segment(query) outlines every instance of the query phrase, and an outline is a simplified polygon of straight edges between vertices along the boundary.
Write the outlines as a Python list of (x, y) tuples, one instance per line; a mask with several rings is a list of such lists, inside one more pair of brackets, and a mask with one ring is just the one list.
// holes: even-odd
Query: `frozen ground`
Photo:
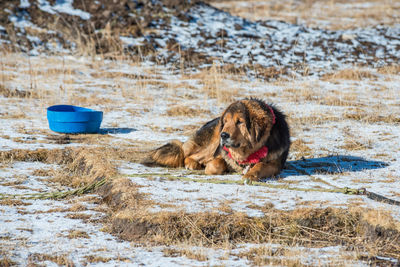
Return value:
[[(12, 1), (3, 4), (3, 20), (0, 20), (0, 43), (16, 45), (14, 49), (36, 55), (42, 53), (69, 52), (88, 54), (95, 52), (107, 55), (117, 49), (122, 49), (132, 56), (171, 66), (206, 67), (216, 63), (225, 64), (243, 71), (254, 76), (272, 78), (283, 75), (291, 76), (318, 75), (355, 64), (379, 67), (398, 63), (400, 59), (400, 27), (398, 23), (398, 5), (385, 4), (380, 11), (373, 14), (375, 22), (363, 28), (353, 26), (346, 29), (329, 30), (323, 27), (334, 20), (342, 20), (341, 15), (350, 15), (346, 13), (347, 9), (361, 8), (355, 3), (350, 3), (347, 8), (342, 2), (335, 5), (323, 4), (330, 12), (326, 22), (319, 18), (319, 23), (313, 23), (313, 28), (299, 20), (291, 23), (271, 18), (271, 14), (266, 14), (262, 20), (245, 19), (220, 10), (199, 1), (180, 1), (176, 2), (162, 1), (120, 1), (120, 6), (101, 1), (93, 2), (73, 1), (57, 1), (51, 5), (48, 1), (33, 1), (30, 5), (25, 1)], [(322, 8), (317, 3), (310, 3), (309, 11), (303, 9), (296, 11), (296, 5), (302, 5), (301, 1), (291, 1), (280, 8), (285, 16), (299, 16), (299, 11), (303, 17), (308, 18), (308, 13), (318, 13)], [(233, 8), (248, 5), (267, 5), (266, 10), (275, 9), (260, 1), (250, 2), (228, 3)], [(379, 24), (376, 20), (383, 20), (389, 15), (392, 22), (390, 26)], [(82, 27), (86, 30), (79, 35), (74, 34), (74, 27)], [(377, 3), (373, 2), (367, 10), (374, 10)], [(119, 17), (110, 22), (109, 13)], [(216, 2), (215, 6), (226, 7), (227, 4)], [(286, 6), (292, 8), (289, 14), (284, 12)], [(12, 39), (13, 34), (19, 36), (17, 40)], [(336, 14), (336, 7), (340, 7), (340, 13)], [(59, 16), (65, 18), (60, 21)]]
[[(19, 54), (4, 54), (2, 60), (3, 94), (0, 98), (0, 142), (2, 151), (66, 148), (74, 146), (128, 148), (138, 148), (145, 151), (174, 138), (182, 140), (201, 124), (218, 115), (231, 100), (249, 96), (256, 96), (276, 104), (287, 114), (291, 127), (293, 144), (287, 167), (277, 180), (265, 180), (266, 185), (292, 187), (302, 189), (332, 189), (338, 187), (363, 188), (396, 200), (400, 200), (399, 148), (396, 144), (400, 136), (398, 121), (399, 109), (396, 98), (400, 76), (366, 68), (361, 70), (369, 73), (369, 77), (362, 80), (335, 78), (307, 78), (269, 83), (224, 75), (213, 71), (181, 75), (175, 74), (165, 68), (149, 64), (139, 64), (126, 61), (101, 61), (70, 57), (31, 57)], [(97, 197), (91, 195), (62, 201), (37, 200), (3, 201), (0, 210), (2, 214), (0, 226), (1, 252), (13, 262), (24, 265), (30, 262), (43, 262), (50, 265), (57, 261), (71, 261), (78, 266), (86, 263), (116, 265), (144, 264), (152, 266), (173, 265), (216, 265), (241, 266), (252, 263), (239, 255), (250, 248), (246, 246), (226, 249), (216, 248), (199, 248), (200, 259), (171, 253), (171, 249), (187, 252), (188, 247), (149, 247), (121, 240), (103, 231), (98, 219), (105, 215)], [(400, 222), (399, 207), (373, 201), (363, 196), (353, 196), (337, 193), (307, 192), (269, 187), (233, 184), (216, 184), (214, 180), (240, 181), (240, 175), (210, 177), (181, 170), (144, 167), (137, 163), (121, 160), (116, 163), (120, 173), (130, 178), (148, 198), (154, 201), (151, 211), (173, 210), (225, 212), (226, 208), (258, 217), (264, 215), (262, 207), (271, 206), (277, 209), (290, 210), (303, 207), (322, 208), (326, 207), (365, 208), (388, 214)], [(48, 130), (45, 107), (58, 103), (71, 103), (104, 111), (102, 134), (89, 136), (71, 136), (70, 144), (56, 144), (60, 135)], [(65, 190), (65, 187), (49, 181), (44, 171), (58, 169), (57, 165), (32, 162), (4, 161), (1, 165), (0, 193), (12, 194)], [(303, 264), (333, 263), (340, 254), (340, 264), (363, 264), (339, 247), (324, 250), (300, 248)], [(210, 76), (218, 86), (209, 88)], [(192, 179), (184, 181), (178, 177), (186, 177)], [(195, 182), (196, 178), (209, 181)]]

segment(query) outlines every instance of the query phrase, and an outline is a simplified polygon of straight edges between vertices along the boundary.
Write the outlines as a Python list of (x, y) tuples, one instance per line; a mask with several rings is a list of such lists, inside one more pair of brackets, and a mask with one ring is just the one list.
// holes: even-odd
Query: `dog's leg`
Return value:
[(191, 157), (187, 157), (186, 159), (185, 157), (184, 164), (186, 169), (193, 170), (198, 170), (202, 169), (202, 165), (198, 162), (192, 158)]
[(220, 158), (216, 158), (211, 161), (207, 163), (205, 170), (205, 174), (210, 175), (219, 175), (225, 173), (227, 169), (227, 165), (224, 159)]
[(265, 162), (260, 162), (253, 166), (243, 177), (243, 179), (249, 179), (252, 181), (258, 181), (263, 178), (272, 177), (278, 174), (281, 170), (281, 165), (279, 161), (271, 161), (273, 162), (263, 163)]

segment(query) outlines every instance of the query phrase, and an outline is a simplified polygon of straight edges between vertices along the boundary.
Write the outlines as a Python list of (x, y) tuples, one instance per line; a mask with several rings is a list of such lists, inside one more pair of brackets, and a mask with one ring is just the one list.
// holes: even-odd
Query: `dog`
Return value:
[(193, 170), (205, 169), (205, 173), (209, 175), (218, 175), (230, 172), (239, 172), (243, 174), (243, 179), (254, 181), (279, 175), (284, 166), (290, 149), (290, 136), (289, 127), (285, 119), (285, 115), (274, 106), (256, 98), (247, 98), (235, 102), (228, 106), (221, 116), (206, 123), (192, 136), (184, 143), (175, 140), (160, 147), (150, 152), (142, 163), (149, 166), (183, 167)]

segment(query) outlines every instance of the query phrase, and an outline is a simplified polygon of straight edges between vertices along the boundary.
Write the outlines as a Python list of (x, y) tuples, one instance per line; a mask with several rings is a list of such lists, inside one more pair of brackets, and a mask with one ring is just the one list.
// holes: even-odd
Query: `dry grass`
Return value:
[[(370, 210), (349, 211), (340, 209), (301, 209), (290, 212), (276, 210), (271, 207), (264, 211), (269, 215), (262, 218), (252, 218), (240, 213), (235, 213), (227, 204), (219, 207), (219, 212), (207, 212), (192, 214), (181, 212), (167, 212), (151, 213), (146, 210), (156, 204), (146, 199), (145, 195), (138, 193), (137, 186), (127, 178), (114, 179), (98, 192), (110, 208), (109, 231), (114, 234), (124, 239), (150, 244), (180, 245), (187, 244), (188, 249), (184, 249), (164, 251), (164, 254), (178, 255), (201, 261), (207, 259), (204, 253), (190, 249), (191, 245), (218, 246), (234, 245), (241, 243), (260, 243), (269, 242), (312, 247), (340, 245), (363, 251), (367, 251), (372, 255), (386, 255), (392, 257), (400, 257), (400, 248), (391, 241), (399, 238), (399, 224), (388, 214)], [(109, 159), (119, 159), (132, 157), (127, 150), (117, 153), (113, 150), (101, 148), (80, 148), (78, 149), (50, 150), (38, 150), (34, 151), (16, 150), (1, 152), (0, 157), (3, 162), (22, 161), (38, 161), (61, 164), (64, 175), (60, 182), (75, 186), (81, 185), (102, 177), (114, 177), (116, 174), (114, 165)], [(278, 252), (265, 249), (255, 249), (241, 255), (256, 265), (269, 264), (280, 264), (296, 266), (301, 265), (300, 261), (287, 257), (284, 261), (272, 256), (280, 254), (287, 255), (284, 251)], [(292, 150), (299, 153), (310, 153), (310, 148), (299, 138), (293, 142)], [(69, 234), (69, 238), (87, 238), (87, 234), (74, 231)], [(91, 217), (84, 214), (70, 214), (72, 218), (85, 219)], [(84, 206), (76, 204), (72, 210), (77, 211), (85, 210)], [(51, 258), (61, 261), (66, 258)]]
[[(305, 84), (301, 84), (296, 88), (288, 88), (283, 91), (282, 96), (284, 98), (297, 103), (313, 103), (322, 105), (344, 107), (364, 107), (366, 104), (363, 103), (356, 91), (351, 89), (345, 90), (328, 90), (324, 91), (317, 87), (314, 87), (314, 85)], [(327, 116), (326, 114), (321, 114), (321, 118), (326, 120)], [(332, 81), (339, 81), (335, 77)]]
[(288, 121), (290, 126), (293, 131), (311, 131), (313, 126), (322, 125), (332, 122), (338, 122), (342, 120), (340, 117), (326, 113), (322, 113), (322, 111), (319, 115), (316, 111), (312, 116), (298, 116), (297, 114), (289, 112), (288, 114), (287, 112)]
[(378, 69), (378, 72), (383, 74), (396, 75), (400, 74), (400, 65), (392, 65), (388, 66), (382, 67)]
[(60, 266), (73, 267), (75, 266), (73, 262), (69, 259), (68, 255), (53, 255), (41, 253), (33, 253), (35, 254), (31, 254), (28, 258), (28, 266), (32, 266), (30, 265), (36, 266), (36, 264), (43, 262), (49, 261), (54, 263)]
[(68, 153), (67, 150), (56, 150), (58, 149), (53, 150), (41, 149), (35, 150), (13, 149), (15, 150), (1, 151), (0, 154), (0, 162), (4, 162), (25, 161), (30, 162), (34, 161), (45, 162), (55, 162), (60, 163), (64, 162), (64, 153)]
[(353, 68), (355, 69), (345, 69), (332, 73), (323, 75), (321, 78), (322, 80), (327, 81), (347, 80), (360, 81), (368, 79), (371, 80), (376, 80), (377, 78), (376, 74), (373, 73), (369, 70), (364, 70), (357, 68)]
[(19, 161), (26, 162), (40, 162), (61, 165), (61, 168), (47, 171), (43, 174), (47, 175), (51, 174), (53, 183), (55, 182), (73, 187), (77, 187), (82, 186), (105, 177), (110, 178), (117, 176), (116, 164), (116, 160), (126, 160), (134, 162), (139, 162), (144, 156), (143, 150), (124, 148), (124, 149), (101, 147), (79, 147), (77, 148), (53, 149), (52, 150), (44, 149), (31, 150), (19, 149), (4, 151), (0, 151), (0, 163), (8, 164)]
[(233, 14), (252, 20), (265, 20), (269, 19), (282, 20), (291, 23), (299, 23), (314, 27), (325, 28), (333, 30), (373, 26), (383, 24), (388, 25), (392, 25), (398, 22), (397, 18), (400, 11), (400, 6), (397, 1), (385, 0), (357, 0), (353, 1), (335, 0), (328, 0), (324, 1), (312, 0), (296, 1), (286, 0), (282, 1), (274, 0), (270, 1), (254, 0), (247, 1), (211, 0), (212, 5), (223, 9)]
[(3, 199), (5, 200), (0, 200), (0, 205), (7, 206), (25, 206), (32, 205), (31, 203), (22, 201), (21, 200), (9, 199)]
[(240, 95), (238, 89), (232, 88), (230, 86), (225, 80), (229, 74), (223, 71), (222, 67), (215, 64), (213, 64), (211, 68), (202, 69), (199, 73), (192, 75), (191, 74), (191, 78), (199, 80), (202, 86), (202, 91), (206, 94), (207, 98), (217, 99), (218, 103), (231, 103)]
[(75, 219), (85, 221), (89, 221), (87, 220), (91, 219), (92, 215), (81, 213), (73, 213), (65, 215), (65, 217), (71, 219)]
[(291, 143), (291, 148), (290, 146), (291, 152), (295, 154), (297, 159), (306, 158), (307, 158), (313, 155), (313, 150), (308, 146), (306, 142), (305, 142), (301, 139), (297, 139)]
[(199, 108), (192, 108), (187, 106), (179, 105), (174, 105), (167, 110), (167, 115), (177, 117), (175, 116), (192, 117), (201, 117), (205, 115), (209, 115), (212, 113), (208, 110), (207, 110)]
[(70, 160), (69, 164), (64, 165), (66, 169), (61, 172), (60, 175), (56, 176), (53, 180), (62, 184), (70, 186), (75, 187), (86, 185), (97, 180), (101, 180), (102, 178), (106, 178), (116, 176), (117, 172), (115, 166), (111, 163), (110, 159), (104, 151), (97, 149), (85, 148), (81, 148), (76, 150), (71, 151)]
[[(309, 266), (301, 263), (301, 258), (298, 253), (295, 258), (294, 256), (289, 254), (290, 250), (279, 248), (274, 248), (266, 246), (252, 248), (247, 251), (239, 253), (238, 255), (240, 258), (244, 258), (248, 260), (255, 266), (292, 266), (290, 267), (299, 266)], [(288, 255), (293, 256), (288, 258)]]
[(12, 89), (0, 84), (0, 95), (1, 95), (7, 98), (14, 98), (12, 97), (21, 98), (27, 98), (36, 97), (32, 91), (27, 91), (15, 89)]
[(300, 102), (298, 103), (312, 101), (314, 102), (317, 101), (319, 102), (321, 98), (320, 91), (308, 84), (301, 84), (294, 88), (292, 87), (286, 89), (282, 92), (282, 96), (295, 102)]
[(17, 264), (17, 263), (11, 260), (8, 256), (2, 255), (0, 257), (0, 266), (7, 267), (16, 266)]
[(94, 264), (97, 263), (106, 263), (114, 259), (111, 259), (113, 258), (99, 256), (95, 255), (88, 255), (90, 256), (85, 256), (85, 258), (89, 264), (90, 263)]
[(372, 140), (367, 140), (367, 142), (362, 142), (354, 138), (350, 138), (349, 136), (349, 138), (345, 140), (345, 143), (339, 147), (348, 151), (364, 150), (373, 148), (372, 147)]
[(87, 238), (85, 239), (89, 238), (89, 236), (86, 232), (77, 230), (70, 230), (67, 236), (67, 238), (72, 239), (83, 238)]
[(178, 245), (185, 244), (199, 246), (226, 246), (226, 244), (255, 243), (263, 243), (268, 242), (313, 247), (343, 245), (349, 248), (372, 251), (374, 255), (386, 255), (392, 257), (400, 257), (400, 225), (387, 215), (391, 223), (381, 225), (379, 221), (373, 221), (373, 216), (379, 211), (361, 209), (355, 210), (349, 210), (333, 208), (319, 209), (299, 209), (292, 211), (283, 211), (270, 208), (266, 216), (259, 218), (249, 217), (245, 214), (230, 211), (226, 214), (215, 212), (188, 213), (184, 212), (162, 212), (154, 213), (146, 211), (151, 204), (142, 195), (137, 193), (136, 186), (130, 181), (126, 179), (115, 180), (100, 193), (113, 210), (112, 214), (109, 220), (109, 228), (110, 232), (126, 240), (150, 244)]
[[(399, 224), (389, 214), (379, 210), (311, 209), (301, 209), (289, 212), (276, 210), (272, 207), (247, 206), (261, 211), (268, 215), (261, 218), (254, 218), (235, 212), (226, 202), (216, 208), (216, 212), (189, 213), (183, 212), (166, 212), (152, 213), (147, 210), (156, 205), (163, 208), (175, 207), (174, 203), (154, 203), (138, 191), (138, 186), (128, 179), (118, 177), (116, 166), (120, 160), (132, 162), (139, 162), (145, 150), (155, 144), (150, 142), (135, 143), (134, 147), (111, 147), (111, 137), (107, 135), (74, 135), (72, 136), (49, 136), (45, 142), (61, 144), (79, 143), (85, 147), (48, 150), (44, 149), (32, 150), (17, 149), (8, 151), (0, 151), (0, 163), (8, 164), (17, 161), (36, 161), (57, 164), (62, 167), (56, 170), (38, 170), (33, 175), (50, 176), (55, 178), (51, 181), (74, 187), (78, 187), (105, 177), (110, 179), (109, 183), (99, 190), (103, 202), (107, 204), (109, 217), (107, 222), (109, 232), (124, 239), (147, 244), (177, 245), (184, 247), (177, 249), (166, 249), (163, 254), (178, 255), (201, 261), (207, 259), (206, 254), (189, 248), (198, 245), (222, 247), (231, 246), (242, 243), (279, 243), (292, 247), (297, 245), (314, 247), (342, 245), (351, 250), (367, 251), (371, 255), (382, 255), (399, 258), (400, 254)], [(312, 156), (314, 152), (307, 140), (301, 137), (301, 131), (312, 130), (313, 126), (344, 120), (354, 120), (370, 123), (399, 123), (400, 119), (393, 114), (386, 116), (374, 111), (377, 107), (365, 102), (359, 103), (355, 90), (321, 92), (320, 88), (304, 83), (297, 88), (291, 86), (281, 94), (273, 93), (268, 95), (288, 104), (299, 103), (315, 103), (332, 106), (351, 107), (342, 116), (316, 112), (309, 116), (302, 116), (288, 112), (288, 117), (291, 127), (300, 135), (292, 144), (291, 151), (299, 158)], [(145, 93), (148, 86), (169, 90), (168, 96), (175, 103), (178, 96), (175, 90), (181, 86), (188, 89), (181, 99), (215, 99), (224, 105), (242, 96), (240, 91), (228, 82), (231, 74), (215, 65), (189, 77), (198, 81), (199, 87), (160, 81), (155, 71), (143, 76), (102, 71), (92, 75), (96, 79), (106, 78), (115, 80), (117, 87), (103, 89), (122, 91), (122, 95), (144, 100), (144, 109), (135, 109), (130, 113), (152, 112), (149, 106), (154, 105), (154, 98)], [(103, 102), (110, 106), (121, 104), (91, 94), (74, 86), (72, 68), (50, 68), (47, 73), (32, 65), (33, 70), (25, 72), (31, 77), (33, 85), (40, 87), (41, 82), (38, 77), (44, 78), (66, 76), (62, 83), (71, 85), (59, 90), (79, 103), (92, 104)], [(274, 251), (265, 247), (251, 250), (241, 256), (247, 258), (255, 265), (275, 264), (299, 266), (301, 262), (289, 257), (289, 252), (285, 250)], [(340, 83), (344, 80), (373, 82), (379, 74), (358, 69), (351, 69), (324, 76), (325, 82)], [(208, 110), (193, 108), (181, 104), (168, 107), (167, 116), (177, 116), (198, 117), (211, 115)], [(23, 91), (16, 91), (0, 85), (0, 93), (7, 97), (38, 99), (42, 100), (44, 94), (33, 94), (28, 87)], [(349, 136), (342, 147), (348, 151), (368, 149), (372, 146), (370, 141), (352, 141)], [(399, 74), (399, 66), (391, 66), (377, 70), (385, 75)], [(77, 212), (87, 209), (77, 202), (72, 208), (61, 212)], [(22, 115), (7, 113), (0, 113), (1, 118), (26, 118), (26, 114)], [(87, 233), (76, 231), (69, 233), (70, 238), (87, 238)], [(134, 89), (126, 89), (123, 79), (137, 80)], [(88, 262), (108, 262), (108, 258), (87, 256)], [(69, 214), (69, 218), (90, 219), (90, 215), (80, 214)], [(49, 259), (68, 265), (68, 257), (58, 259), (57, 257)], [(43, 134), (20, 128), (21, 133), (34, 135)], [(39, 254), (31, 257), (40, 262), (46, 255)], [(23, 206), (24, 202), (11, 202), (0, 204)], [(172, 133), (182, 129), (171, 127), (163, 130)], [(264, 75), (278, 75), (275, 69), (270, 71)], [(200, 125), (190, 125), (187, 130), (197, 129)], [(50, 95), (48, 100), (42, 102), (53, 101), (54, 95)], [(285, 259), (268, 258), (282, 255)], [(16, 77), (2, 75), (8, 80)], [(145, 92), (141, 96), (136, 96), (137, 92)], [(101, 66), (93, 66), (98, 71)], [(86, 147), (94, 144), (98, 147)], [(67, 93), (69, 87), (73, 91)], [(366, 112), (368, 104), (371, 108)]]
[(343, 114), (344, 118), (366, 123), (379, 123), (398, 124), (400, 121), (400, 117), (396, 114), (391, 113), (389, 114), (383, 114), (380, 112), (376, 112), (372, 110), (367, 111), (363, 109), (357, 108), (353, 108)]
[(347, 107), (352, 106), (357, 107), (364, 106), (364, 104), (360, 102), (359, 97), (355, 92), (341, 92), (343, 93), (337, 92), (328, 92), (322, 99), (321, 104), (323, 104), (329, 106), (338, 106)]
[(192, 247), (189, 246), (185, 248), (166, 248), (162, 250), (164, 256), (169, 257), (173, 257), (184, 256), (190, 259), (192, 259), (198, 261), (204, 261), (208, 260), (207, 254), (206, 256), (205, 253), (201, 251), (197, 251), (192, 248)]

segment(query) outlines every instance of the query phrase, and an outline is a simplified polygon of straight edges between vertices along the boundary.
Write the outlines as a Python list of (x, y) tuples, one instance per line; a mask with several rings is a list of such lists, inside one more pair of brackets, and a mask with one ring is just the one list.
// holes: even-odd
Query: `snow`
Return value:
[[(149, 34), (137, 37), (127, 35), (119, 36), (124, 48), (131, 48), (151, 44), (151, 49), (155, 49), (156, 53), (150, 56), (142, 55), (146, 59), (155, 59), (159, 62), (165, 62), (175, 64), (181, 60), (181, 55), (169, 49), (167, 44), (172, 40), (178, 44), (181, 50), (190, 50), (196, 53), (204, 54), (213, 59), (213, 63), (232, 64), (236, 67), (247, 66), (255, 66), (270, 67), (285, 71), (285, 75), (294, 76), (302, 75), (305, 67), (309, 74), (319, 76), (331, 71), (350, 67), (354, 64), (378, 67), (398, 63), (400, 59), (400, 25), (396, 24), (391, 27), (380, 25), (363, 29), (359, 28), (346, 30), (328, 30), (287, 23), (282, 21), (268, 20), (253, 22), (230, 14), (205, 4), (197, 4), (190, 8), (187, 13), (190, 19), (186, 22), (171, 14), (167, 24), (163, 19), (154, 20), (151, 24)], [(84, 20), (88, 20), (92, 17), (90, 13), (73, 7), (73, 0), (57, 0), (53, 6), (46, 0), (38, 0), (38, 7), (42, 10), (51, 14), (62, 13), (79, 17)], [(60, 47), (62, 42), (53, 36), (51, 40), (42, 39), (41, 43), (33, 39), (30, 43), (33, 47), (31, 54), (37, 55), (41, 51), (53, 51), (52, 45), (56, 39), (59, 44), (56, 51), (68, 53), (74, 53), (77, 46), (72, 40), (65, 41), (71, 48)], [(26, 12), (22, 11), (17, 14), (10, 14), (10, 21), (23, 32), (27, 28), (33, 28), (41, 32), (47, 32), (33, 24)], [(28, 7), (29, 2), (22, 0), (20, 4), (24, 8)], [(200, 63), (199, 67), (207, 67), (211, 63)], [(257, 75), (250, 69), (246, 71), (250, 75)], [(20, 47), (24, 51), (31, 47)], [(94, 29), (98, 31), (103, 29)]]
[(40, 9), (51, 14), (54, 14), (58, 12), (80, 17), (81, 19), (86, 20), (90, 19), (91, 16), (90, 13), (77, 9), (73, 8), (72, 3), (73, 5), (73, 0), (56, 0), (54, 6), (51, 6), (49, 2), (46, 0), (38, 0), (39, 6)]
[(19, 7), (22, 8), (26, 8), (30, 7), (30, 4), (28, 0), (20, 0), (20, 4)]
[[(352, 52), (360, 46), (360, 42), (368, 42), (379, 50), (384, 46), (387, 53), (376, 53), (378, 62), (385, 59), (386, 64), (390, 62), (398, 62), (398, 60), (392, 61), (391, 57), (399, 58), (400, 54), (398, 48), (400, 41), (397, 37), (390, 40), (384, 36), (389, 35), (394, 37), (399, 35), (399, 28), (384, 29), (384, 28), (331, 31), (309, 28), (299, 25), (294, 25), (277, 21), (251, 22), (231, 15), (205, 5), (200, 5), (192, 8), (190, 13), (193, 19), (186, 24), (176, 17), (171, 17), (171, 30), (161, 30), (160, 35), (167, 39), (176, 38), (184, 49), (191, 48), (217, 58), (223, 58), (225, 63), (231, 63), (237, 66), (248, 64), (259, 64), (265, 67), (280, 66), (294, 67), (300, 64), (307, 64), (318, 73), (322, 73), (336, 66), (356, 62), (362, 64), (372, 63), (374, 59), (369, 55), (360, 55), (360, 58), (355, 58)], [(220, 38), (224, 39), (228, 43), (219, 49), (214, 46), (198, 46), (202, 42), (209, 42), (213, 43)], [(344, 36), (353, 36), (351, 44), (339, 40)], [(226, 31), (226, 36), (217, 34), (222, 30)], [(205, 38), (199, 33), (206, 32), (209, 36)], [(235, 25), (240, 25), (240, 30), (235, 29)], [(254, 57), (248, 57), (249, 53)]]
[[(50, 61), (53, 69), (69, 68), (68, 74), (36, 76), (37, 86), (42, 91), (42, 97), (25, 99), (23, 104), (18, 98), (0, 97), (1, 116), (0, 125), (0, 146), (2, 151), (14, 149), (50, 149), (74, 146), (108, 146), (119, 147), (140, 146), (143, 141), (154, 143), (154, 147), (171, 139), (186, 140), (188, 133), (184, 129), (189, 126), (198, 126), (221, 113), (226, 105), (213, 99), (207, 99), (200, 80), (192, 77), (185, 78), (166, 68), (146, 63), (133, 65), (127, 61), (100, 61), (99, 67), (93, 67), (97, 63), (86, 58), (64, 57), (21, 57), (16, 54), (3, 58), (12, 65), (5, 66), (4, 73), (14, 78), (5, 85), (24, 91), (30, 90), (25, 78), (15, 74), (29, 71), (29, 66), (46, 71)], [(399, 196), (395, 189), (400, 187), (399, 158), (400, 152), (392, 143), (400, 137), (400, 125), (382, 122), (370, 123), (345, 120), (324, 120), (324, 116), (319, 123), (305, 126), (313, 130), (302, 130), (303, 126), (297, 125), (292, 129), (293, 141), (306, 139), (314, 155), (304, 160), (296, 158), (296, 152), (290, 155), (288, 167), (281, 174), (279, 180), (265, 180), (266, 185), (279, 185), (305, 189), (344, 187), (357, 188), (364, 187), (373, 192), (398, 200)], [(111, 235), (101, 231), (101, 224), (69, 218), (70, 211), (53, 211), (58, 208), (66, 210), (74, 204), (67, 201), (27, 200), (23, 206), (1, 206), (0, 236), (4, 238), (1, 246), (10, 248), (9, 257), (23, 265), (27, 263), (29, 256), (38, 253), (65, 255), (78, 265), (85, 261), (87, 255), (97, 255), (111, 258), (105, 265), (116, 265), (143, 264), (152, 266), (169, 265), (198, 265), (223, 264), (231, 266), (241, 266), (251, 264), (246, 260), (237, 257), (234, 251), (245, 251), (249, 247), (230, 250), (230, 256), (220, 259), (227, 252), (222, 249), (202, 248), (208, 259), (204, 262), (193, 260), (183, 256), (168, 257), (162, 252), (166, 247), (145, 247), (122, 241)], [(387, 212), (396, 220), (400, 220), (399, 207), (373, 201), (364, 196), (354, 196), (337, 193), (308, 192), (259, 186), (232, 184), (215, 184), (211, 179), (241, 182), (240, 174), (209, 177), (179, 169), (150, 168), (122, 160), (118, 164), (119, 172), (140, 186), (138, 190), (157, 203), (169, 203), (168, 208), (155, 204), (150, 211), (181, 210), (189, 212), (214, 211), (224, 213), (220, 205), (226, 205), (234, 210), (257, 218), (265, 214), (256, 207), (271, 205), (276, 209), (289, 210), (307, 207), (321, 208), (328, 207), (348, 208), (355, 206)], [(382, 113), (397, 112), (396, 100), (390, 97), (396, 95), (398, 76), (377, 76), (376, 80), (331, 82), (310, 77), (283, 83), (269, 84), (260, 81), (230, 80), (228, 76), (224, 82), (230, 88), (242, 88), (237, 97), (275, 93), (269, 100), (278, 104), (281, 109), (295, 118), (305, 118), (319, 114), (333, 118), (340, 117), (350, 107), (325, 105), (318, 99), (328, 92), (336, 95), (350, 92), (358, 95), (358, 103), (382, 103), (382, 97), (388, 98), (380, 108)], [(81, 97), (92, 96), (95, 91), (103, 100), (84, 106), (105, 112), (100, 139), (92, 145), (73, 141), (69, 144), (56, 144), (48, 138), (61, 135), (50, 132), (46, 119), (46, 107), (69, 99), (73, 105)], [(33, 174), (35, 169), (52, 169), (58, 166), (35, 162), (15, 162), (0, 168), (0, 193), (15, 194), (44, 192), (67, 189), (46, 182)], [(209, 110), (210, 114), (199, 114), (191, 118), (166, 116), (167, 108), (179, 104)], [(354, 135), (359, 141), (374, 140), (366, 150), (348, 151), (340, 146), (346, 139), (346, 135)], [(332, 254), (327, 261), (342, 253), (340, 248), (325, 248), (329, 251), (303, 249), (308, 256), (303, 260), (313, 262), (323, 259), (317, 255)], [(314, 89), (315, 98), (293, 103), (292, 94), (284, 94), (289, 88)], [(97, 218), (105, 215), (92, 209), (94, 204), (85, 203), (90, 208), (82, 213)], [(68, 234), (75, 230), (86, 232), (90, 238), (67, 238)], [(148, 82), (137, 88), (135, 75), (143, 75)], [(169, 180), (166, 176), (187, 177), (194, 181)], [(6, 185), (17, 178), (24, 179), (19, 187)], [(188, 93), (187, 83), (191, 86), (191, 99), (184, 99)], [(165, 84), (174, 85), (174, 91), (167, 91)], [(196, 179), (210, 179), (210, 182), (195, 182)], [(373, 93), (379, 96), (372, 99), (367, 96)], [(61, 92), (60, 85), (68, 90)], [(93, 73), (103, 73), (100, 78)], [(109, 137), (101, 142), (101, 136)], [(169, 127), (176, 130), (166, 131)]]
[(124, 44), (128, 47), (133, 46), (137, 46), (141, 44), (142, 44), (145, 39), (143, 37), (141, 38), (137, 38), (121, 36), (119, 37)]

